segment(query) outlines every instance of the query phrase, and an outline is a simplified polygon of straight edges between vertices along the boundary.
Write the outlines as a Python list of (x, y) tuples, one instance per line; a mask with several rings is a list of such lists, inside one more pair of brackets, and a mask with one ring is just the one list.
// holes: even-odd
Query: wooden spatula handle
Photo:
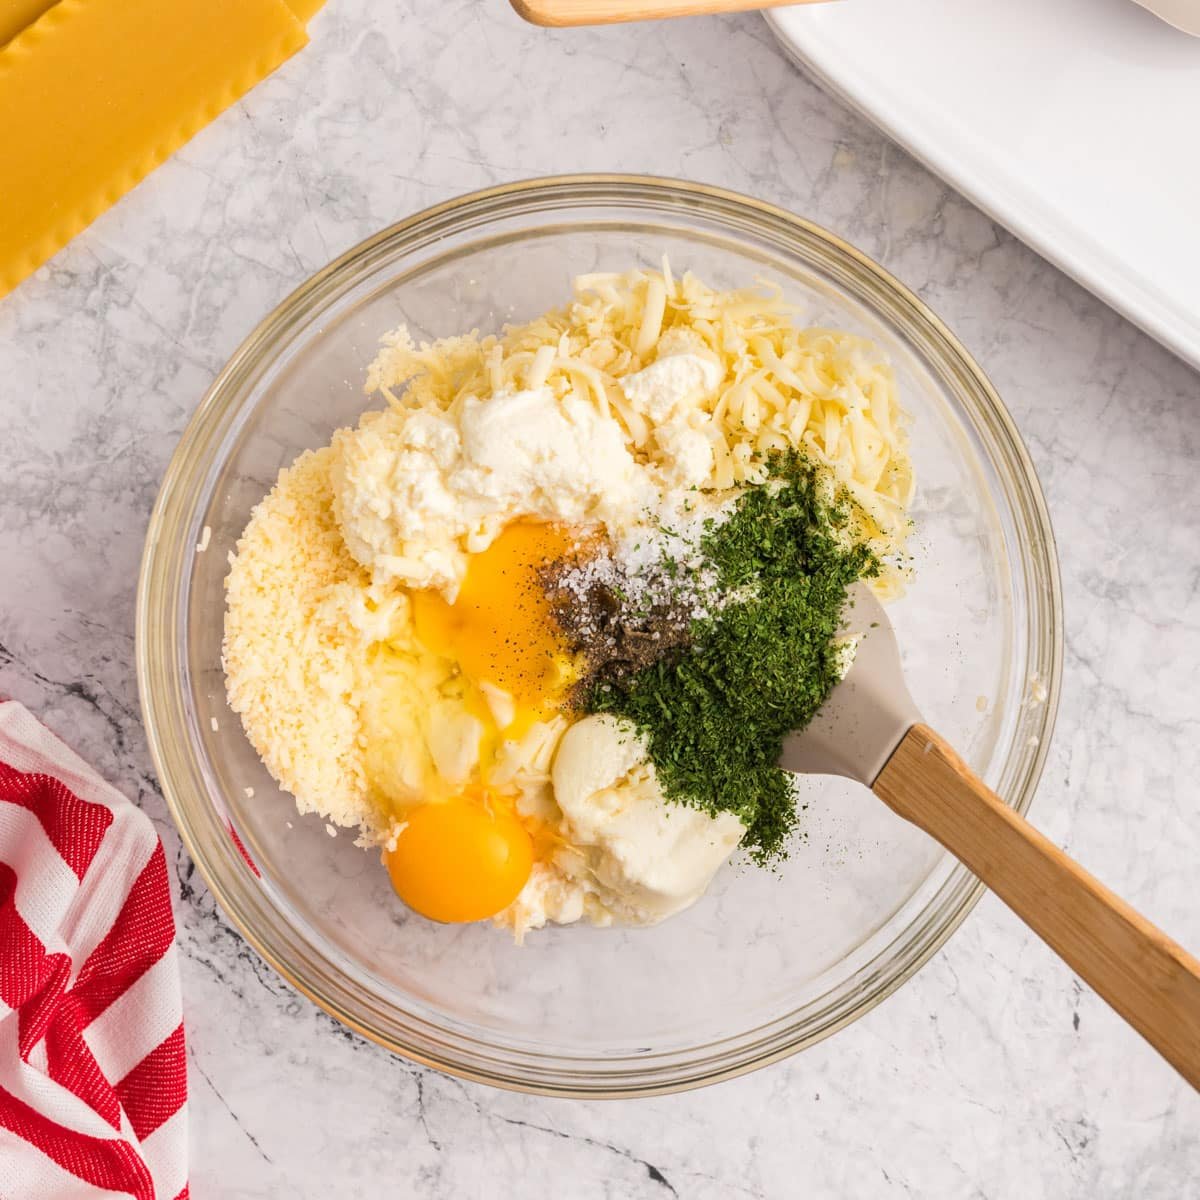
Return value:
[(1196, 1088), (1200, 1089), (1200, 962), (1096, 880), (989, 790), (941, 737), (924, 725), (915, 725), (905, 736), (872, 786), (875, 793), (897, 813), (929, 833), (982, 880)]
[(527, 20), (543, 26), (570, 26), (589, 25), (770, 8), (782, 4), (813, 2), (815, 0), (512, 0), (513, 7)]

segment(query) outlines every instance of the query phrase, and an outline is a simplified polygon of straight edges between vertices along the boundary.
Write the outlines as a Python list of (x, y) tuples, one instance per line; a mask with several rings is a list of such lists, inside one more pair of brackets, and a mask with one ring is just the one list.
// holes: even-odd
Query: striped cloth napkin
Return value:
[(148, 818), (92, 771), (16, 702), (0, 702), (0, 1196), (7, 1200), (77, 1200), (128, 1195), (141, 1200), (184, 1200), (187, 1196), (186, 1065), (178, 967), (164, 850)]

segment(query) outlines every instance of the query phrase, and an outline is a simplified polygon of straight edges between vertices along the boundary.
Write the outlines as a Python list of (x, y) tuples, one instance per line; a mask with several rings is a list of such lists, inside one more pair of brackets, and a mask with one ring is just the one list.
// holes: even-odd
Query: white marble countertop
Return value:
[(344, 1031), (278, 979), (235, 934), (188, 866), (155, 782), (140, 723), (133, 665), (134, 591), (144, 529), (159, 479), (180, 432), (221, 363), (265, 312), (315, 269), (369, 233), (427, 204), (488, 183), (580, 169), (674, 174), (750, 192), (826, 224), (883, 262), (941, 313), (979, 359), (1014, 412), (1043, 478), (1061, 550), (1068, 632), (1062, 714), (1034, 814), (1047, 833), (1193, 950), (1200, 945), (1195, 869), (1200, 857), (1200, 523), (1200, 377), (1017, 242), (793, 69), (756, 16), (549, 34), (521, 24), (502, 0), (329, 0), (307, 49), (200, 135), (0, 306), (0, 690), (21, 699), (154, 817), (175, 868), (189, 1043), (194, 1195), (229, 1197), (487, 1196), (670, 1197), (1184, 1197), (1200, 1181), (1200, 1099), (996, 901), (988, 896), (947, 946), (911, 983), (853, 1027), (787, 1063), (705, 1091), (649, 1101), (581, 1104), (504, 1094), (423, 1071)]

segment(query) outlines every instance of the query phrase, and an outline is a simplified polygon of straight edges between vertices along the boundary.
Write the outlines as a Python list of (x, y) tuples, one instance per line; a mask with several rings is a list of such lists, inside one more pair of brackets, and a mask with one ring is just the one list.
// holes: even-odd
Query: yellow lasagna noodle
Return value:
[[(6, 294), (204, 126), (308, 41), (302, 22), (319, 4), (315, 0), (60, 0), (0, 48), (0, 292)], [(11, 9), (0, 9), (0, 43), (5, 32), (47, 5), (19, 0)]]

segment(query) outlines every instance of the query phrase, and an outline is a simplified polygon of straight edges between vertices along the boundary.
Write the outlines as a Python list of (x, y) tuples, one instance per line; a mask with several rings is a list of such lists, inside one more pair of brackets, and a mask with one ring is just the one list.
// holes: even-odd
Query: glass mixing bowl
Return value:
[(518, 1089), (571, 1096), (618, 1096), (673, 1091), (742, 1073), (810, 1045), (860, 1016), (912, 975), (952, 933), (980, 895), (981, 885), (928, 838), (893, 815), (866, 790), (841, 780), (807, 780), (805, 834), (778, 875), (734, 862), (693, 909), (651, 930), (546, 929), (519, 947), (490, 925), (438, 926), (410, 913), (394, 896), (376, 857), (296, 811), (265, 771), (226, 704), (220, 654), (227, 555), (279, 470), (364, 410), (363, 376), (381, 335), (402, 323), (426, 338), (528, 318), (565, 301), (572, 275), (661, 262), (727, 288), (767, 278), (805, 308), (807, 320), (866, 333), (890, 354), (908, 412), (919, 488), (914, 510), (916, 579), (892, 612), (911, 690), (926, 716), (1010, 805), (1026, 810), (1042, 769), (1058, 697), (1062, 647), (1059, 579), (1050, 523), (1031, 462), (1000, 399), (961, 345), (912, 293), (839, 238), (778, 208), (714, 188), (642, 177), (587, 176), (534, 181), (487, 190), (429, 209), (360, 244), (299, 288), (248, 337), (206, 395), (170, 463), (149, 527), (138, 598), (137, 665), (147, 733), (167, 801), (189, 852), (230, 919), (282, 976), (347, 1026), (407, 1057), (470, 1078)]

